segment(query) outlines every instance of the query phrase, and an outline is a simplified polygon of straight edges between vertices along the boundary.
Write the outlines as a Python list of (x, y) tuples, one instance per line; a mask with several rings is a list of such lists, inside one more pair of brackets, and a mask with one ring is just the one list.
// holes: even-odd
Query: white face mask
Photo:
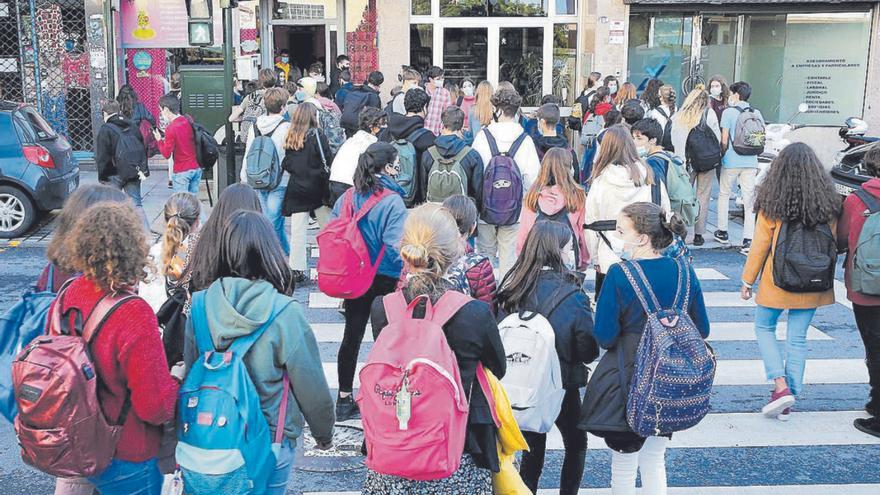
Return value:
[(710, 88), (710, 93), (712, 97), (717, 98), (721, 95), (722, 91), (720, 87), (716, 86), (714, 86)]
[(608, 88), (610, 93), (613, 94), (617, 92), (618, 91), (618, 87), (617, 84), (611, 83), (613, 84), (609, 84)]
[(469, 85), (462, 87), (462, 91), (465, 96), (473, 96), (474, 92), (474, 87)]
[(645, 158), (648, 154), (648, 150), (646, 147), (642, 146), (638, 146), (637, 149), (638, 154), (640, 158)]

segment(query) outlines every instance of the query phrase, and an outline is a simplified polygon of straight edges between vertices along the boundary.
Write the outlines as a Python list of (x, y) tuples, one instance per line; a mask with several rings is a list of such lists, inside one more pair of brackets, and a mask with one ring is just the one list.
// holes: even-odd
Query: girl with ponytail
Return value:
[[(459, 469), (449, 477), (431, 481), (420, 481), (382, 474), (368, 470), (362, 494), (375, 495), (394, 493), (464, 493), (478, 495), (492, 495), (491, 471), (498, 472), (499, 464), (496, 446), (496, 431), (486, 398), (479, 384), (475, 383), (477, 366), (482, 365), (499, 378), (504, 376), (506, 369), (506, 358), (496, 323), (489, 307), (484, 301), (470, 300), (442, 327), (449, 346), (456, 357), (464, 390), (469, 391), (469, 414), (464, 451)], [(435, 305), (447, 291), (455, 290), (445, 276), (449, 268), (461, 256), (462, 250), (458, 227), (452, 214), (443, 206), (428, 203), (414, 209), (406, 220), (400, 251), (409, 276), (402, 290), (407, 304), (422, 296), (428, 296)], [(371, 319), (374, 337), (378, 339), (380, 333), (388, 324), (383, 298), (378, 296), (372, 304)], [(422, 299), (414, 310), (414, 317), (424, 317), (425, 303)]]
[(407, 213), (403, 198), (404, 192), (394, 180), (400, 169), (396, 150), (391, 144), (379, 142), (370, 145), (359, 158), (353, 179), (354, 187), (347, 190), (336, 201), (332, 214), (333, 219), (339, 217), (348, 200), (352, 202), (355, 215), (371, 197), (378, 195), (382, 197), (357, 224), (367, 246), (372, 263), (376, 263), (384, 246), (384, 253), (379, 261), (378, 271), (371, 286), (364, 295), (357, 298), (344, 300), (345, 320), (344, 333), (337, 359), (339, 383), (339, 393), (336, 405), (336, 417), (341, 421), (358, 418), (359, 412), (352, 396), (353, 382), (357, 358), (370, 313), (370, 306), (374, 299), (394, 291), (403, 266), (400, 255), (400, 241), (403, 234), (403, 226)]
[[(666, 493), (665, 451), (670, 438), (665, 436), (642, 437), (633, 432), (626, 420), (627, 391), (620, 392), (620, 383), (630, 383), (640, 340), (647, 321), (647, 315), (624, 271), (618, 263), (609, 269), (597, 301), (594, 334), (599, 345), (607, 350), (600, 361), (587, 387), (579, 424), (580, 428), (603, 438), (612, 451), (611, 484), (613, 493), (635, 493), (636, 474), (641, 473), (642, 493), (653, 494)], [(704, 339), (709, 335), (709, 322), (699, 281), (690, 264), (663, 255), (677, 236), (683, 236), (686, 230), (683, 220), (652, 203), (638, 202), (624, 207), (617, 218), (617, 235), (623, 242), (622, 263), (628, 263), (631, 271), (642, 271), (661, 308), (671, 308), (676, 301), (688, 300), (688, 306), (684, 308)], [(689, 271), (690, 287), (687, 300), (684, 296), (685, 287), (679, 287), (679, 268)]]

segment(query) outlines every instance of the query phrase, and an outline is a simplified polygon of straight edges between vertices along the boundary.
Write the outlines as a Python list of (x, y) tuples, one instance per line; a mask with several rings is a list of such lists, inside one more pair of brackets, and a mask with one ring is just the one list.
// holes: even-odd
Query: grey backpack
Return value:
[(754, 156), (759, 155), (764, 152), (766, 137), (765, 124), (763, 120), (755, 110), (751, 107), (742, 108), (740, 107), (732, 107), (740, 112), (736, 122), (734, 136), (732, 145), (734, 150), (738, 155), (747, 156)]
[(246, 174), (248, 184), (256, 190), (273, 190), (278, 187), (282, 177), (281, 161), (271, 135), (278, 129), (279, 123), (272, 131), (266, 134), (262, 134), (257, 125), (253, 126), (255, 137), (245, 158), (246, 162)]
[(851, 278), (852, 290), (858, 293), (875, 296), (880, 296), (880, 200), (864, 189), (859, 189), (854, 192), (866, 205), (865, 215), (867, 218), (863, 226), (855, 248), (850, 255), (853, 260), (853, 268)]
[(468, 180), (461, 162), (472, 148), (466, 146), (453, 157), (447, 158), (441, 156), (436, 146), (432, 146), (428, 151), (433, 161), (427, 180), (427, 201), (441, 203), (451, 196), (460, 194), (467, 195), (468, 187)]

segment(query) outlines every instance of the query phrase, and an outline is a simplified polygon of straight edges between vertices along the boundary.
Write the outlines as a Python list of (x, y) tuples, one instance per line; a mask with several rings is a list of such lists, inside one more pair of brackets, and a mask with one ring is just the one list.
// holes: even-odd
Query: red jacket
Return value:
[[(850, 276), (853, 264), (852, 254), (856, 246), (864, 224), (867, 219), (864, 215), (867, 206), (856, 194), (850, 194), (844, 202), (842, 218), (837, 225), (837, 237), (839, 245), (848, 249), (845, 265), (845, 279), (847, 290), (847, 298), (855, 304), (866, 306), (880, 306), (880, 297), (865, 295), (851, 290)], [(880, 200), (880, 178), (872, 178), (862, 186)]]
[[(123, 304), (109, 316), (91, 345), (95, 367), (105, 386), (98, 389), (99, 401), (107, 418), (115, 423), (121, 412), (126, 394), (130, 392), (131, 404), (114, 458), (130, 462), (142, 462), (157, 457), (162, 425), (173, 418), (177, 399), (178, 384), (170, 375), (155, 315), (149, 305), (141, 298)], [(72, 282), (64, 294), (63, 309), (75, 307), (87, 316), (105, 292), (89, 279), (82, 277)], [(71, 325), (75, 313), (71, 311)], [(58, 304), (59, 298), (52, 305)]]
[(173, 154), (173, 173), (180, 173), (200, 168), (196, 158), (195, 140), (192, 126), (184, 116), (180, 116), (169, 123), (165, 130), (165, 137), (157, 142), (160, 151), (165, 158), (171, 158)]

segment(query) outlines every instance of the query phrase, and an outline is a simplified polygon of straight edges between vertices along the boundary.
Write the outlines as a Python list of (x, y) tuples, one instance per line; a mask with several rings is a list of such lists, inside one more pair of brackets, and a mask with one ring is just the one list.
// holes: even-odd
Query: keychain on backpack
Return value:
[(400, 430), (408, 430), (408, 423), (411, 417), (411, 395), (412, 395), (408, 389), (408, 374), (405, 374), (401, 389), (395, 394), (396, 410), (396, 417), (397, 417)]

